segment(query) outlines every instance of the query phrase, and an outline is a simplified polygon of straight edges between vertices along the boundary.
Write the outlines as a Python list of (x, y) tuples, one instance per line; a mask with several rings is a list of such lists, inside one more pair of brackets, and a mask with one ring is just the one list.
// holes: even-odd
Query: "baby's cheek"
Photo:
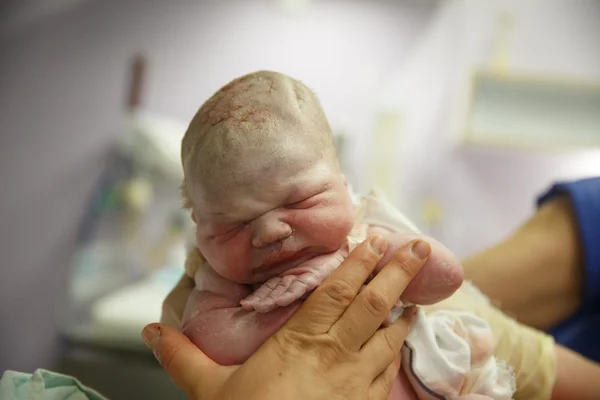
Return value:
[(354, 225), (354, 215), (349, 210), (342, 206), (339, 206), (332, 209), (322, 212), (322, 220), (321, 227), (325, 233), (329, 233), (334, 236), (339, 240), (343, 242), (353, 227)]
[(237, 240), (232, 240), (222, 244), (215, 243), (199, 248), (202, 253), (215, 272), (226, 279), (239, 283), (247, 283), (252, 277), (250, 273), (250, 257), (247, 247), (237, 243)]
[(337, 209), (323, 208), (315, 208), (311, 209), (303, 210), (295, 216), (294, 225), (294, 230), (308, 239), (312, 245), (325, 246), (333, 251), (338, 249), (345, 241), (348, 234), (352, 228), (353, 224), (352, 216), (341, 212)]

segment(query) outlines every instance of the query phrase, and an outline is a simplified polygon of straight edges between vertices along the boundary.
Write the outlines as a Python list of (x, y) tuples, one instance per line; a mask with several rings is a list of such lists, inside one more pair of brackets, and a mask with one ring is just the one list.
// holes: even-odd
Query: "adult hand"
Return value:
[(225, 367), (217, 365), (205, 355), (183, 335), (175, 329), (158, 324), (151, 324), (144, 329), (143, 337), (165, 370), (190, 399), (227, 399), (264, 400), (285, 398), (307, 400), (330, 399), (386, 399), (400, 366), (400, 350), (415, 313), (407, 312), (389, 327), (381, 328), (381, 324), (400, 295), (427, 260), (431, 249), (425, 241), (415, 241), (400, 249), (390, 261), (364, 289), (359, 291), (385, 252), (388, 243), (381, 237), (371, 237), (355, 249), (333, 274), (310, 295), (290, 320), (241, 366)]

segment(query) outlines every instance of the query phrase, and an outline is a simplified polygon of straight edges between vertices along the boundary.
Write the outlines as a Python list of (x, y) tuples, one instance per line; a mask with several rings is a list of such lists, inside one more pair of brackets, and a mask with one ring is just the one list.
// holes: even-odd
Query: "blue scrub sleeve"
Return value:
[(600, 177), (591, 178), (568, 182), (560, 182), (553, 185), (548, 191), (538, 198), (537, 202), (538, 206), (557, 195), (566, 194), (570, 197), (578, 225), (583, 251), (585, 273), (584, 290), (584, 303), (583, 308), (597, 308), (600, 304)]

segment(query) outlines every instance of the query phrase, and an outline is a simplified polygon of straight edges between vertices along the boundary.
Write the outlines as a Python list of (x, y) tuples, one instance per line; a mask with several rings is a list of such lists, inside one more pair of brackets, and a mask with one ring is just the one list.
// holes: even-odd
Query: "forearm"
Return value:
[(574, 352), (558, 345), (556, 346), (557, 367), (556, 380), (552, 395), (552, 400), (569, 400), (573, 399), (582, 400), (591, 400), (600, 398), (600, 366), (592, 361), (588, 360)]
[(572, 314), (579, 307), (581, 300), (582, 276), (582, 261), (578, 230), (569, 199), (565, 196), (548, 202), (541, 207), (536, 214), (513, 234), (501, 243), (469, 258), (463, 262), (466, 279), (470, 280), (506, 312), (516, 317), (519, 321), (539, 329), (547, 329)]

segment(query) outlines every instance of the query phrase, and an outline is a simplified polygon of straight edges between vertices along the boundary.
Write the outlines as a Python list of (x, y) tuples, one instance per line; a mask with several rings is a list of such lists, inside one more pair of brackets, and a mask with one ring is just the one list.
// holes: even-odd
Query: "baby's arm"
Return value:
[[(463, 270), (459, 262), (450, 250), (432, 238), (418, 234), (399, 233), (377, 226), (370, 226), (367, 231), (368, 235), (376, 234), (387, 238), (389, 242), (388, 248), (374, 273), (378, 272), (402, 246), (415, 239), (424, 239), (431, 244), (432, 251), (428, 261), (419, 273), (408, 286), (401, 299), (414, 304), (423, 305), (433, 304), (446, 298), (459, 288), (463, 280)], [(292, 273), (272, 278), (266, 282), (253, 293), (241, 302), (242, 306), (249, 311), (254, 310), (263, 313), (267, 313), (279, 307), (284, 307), (308, 294), (324, 281), (341, 263), (346, 255), (341, 251), (335, 254), (317, 257), (304, 266), (302, 273)]]
[(342, 249), (334, 254), (328, 254), (316, 257), (302, 264), (301, 269), (291, 273), (287, 271), (281, 275), (270, 279), (263, 284), (247, 298), (243, 299), (241, 303), (244, 309), (250, 311), (254, 310), (261, 313), (267, 313), (279, 307), (285, 307), (297, 300), (302, 299), (323, 282), (341, 263), (344, 259), (343, 253), (346, 249)]
[(281, 307), (265, 314), (244, 310), (240, 305), (240, 301), (252, 292), (250, 287), (228, 281), (214, 272), (207, 263), (199, 265), (195, 275), (196, 285), (187, 302), (182, 322), (182, 332), (209, 357), (219, 364), (226, 365), (240, 364), (248, 358), (276, 331), (286, 322), (299, 306), (299, 301), (286, 307)]
[(389, 261), (394, 254), (404, 245), (415, 239), (423, 239), (431, 245), (431, 253), (427, 262), (408, 286), (402, 295), (401, 300), (420, 305), (428, 305), (436, 303), (452, 295), (461, 285), (463, 281), (463, 270), (459, 261), (449, 249), (434, 239), (423, 234), (401, 233), (395, 232), (379, 226), (371, 225), (368, 229), (369, 236), (375, 234), (387, 238), (389, 243), (386, 253), (378, 265), (374, 273), (379, 272)]

